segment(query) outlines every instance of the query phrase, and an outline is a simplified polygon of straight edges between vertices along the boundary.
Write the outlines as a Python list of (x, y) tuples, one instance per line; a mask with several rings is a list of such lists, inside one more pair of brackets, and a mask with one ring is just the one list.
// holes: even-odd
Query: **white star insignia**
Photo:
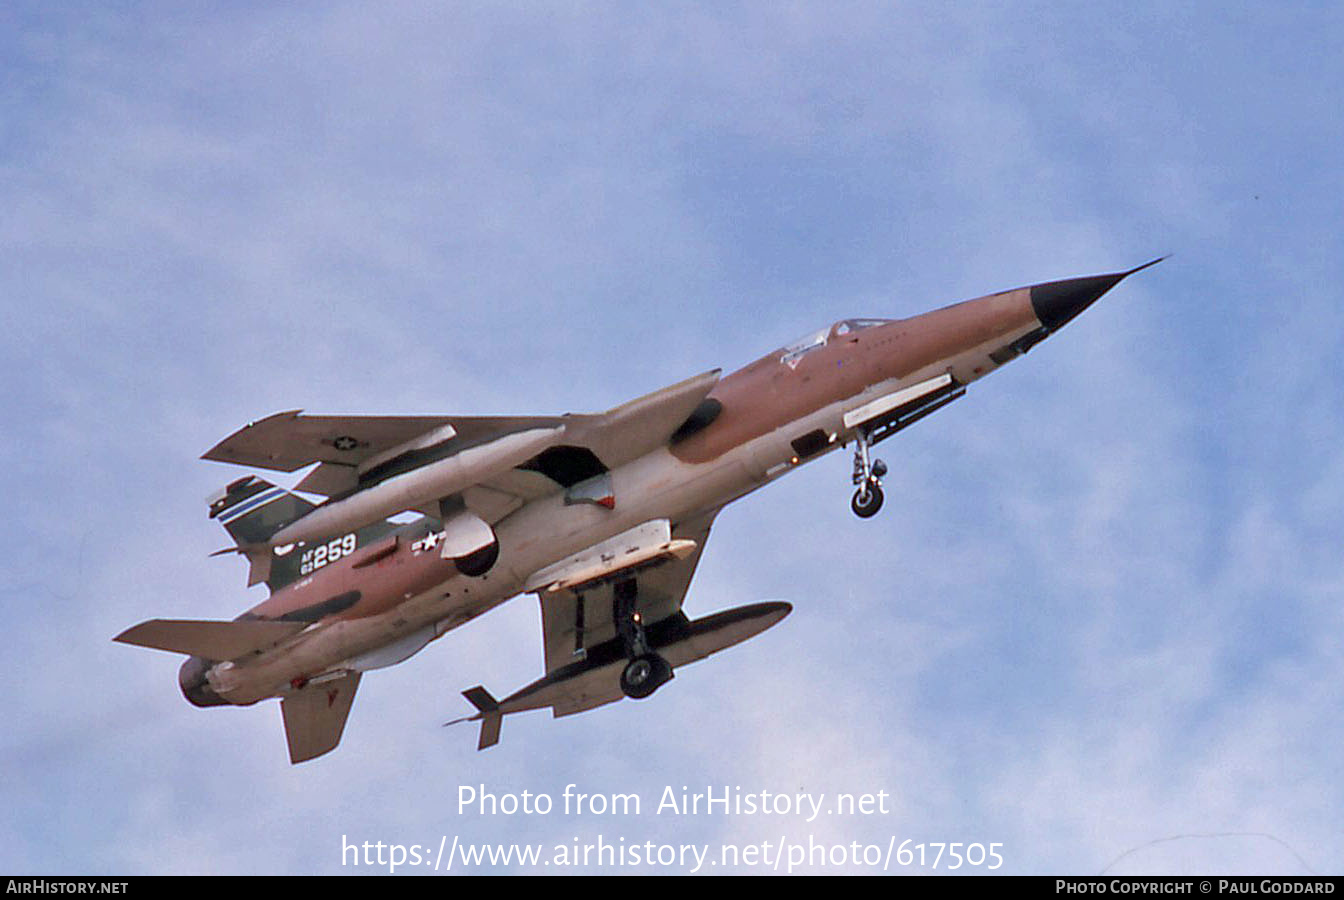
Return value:
[(423, 551), (431, 551), (435, 549), (439, 540), (443, 539), (443, 532), (429, 532), (424, 538), (412, 545), (412, 550), (417, 553)]

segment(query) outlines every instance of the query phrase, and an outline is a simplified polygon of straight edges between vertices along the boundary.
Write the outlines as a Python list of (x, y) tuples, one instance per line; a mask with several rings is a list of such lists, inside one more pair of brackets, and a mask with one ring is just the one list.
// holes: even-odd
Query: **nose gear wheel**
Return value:
[(855, 445), (852, 481), (858, 487), (851, 501), (851, 510), (861, 518), (870, 518), (880, 510), (884, 500), (884, 495), (881, 486), (881, 479), (889, 470), (882, 460), (871, 460), (869, 451), (870, 445), (870, 432), (862, 427), (855, 432)]

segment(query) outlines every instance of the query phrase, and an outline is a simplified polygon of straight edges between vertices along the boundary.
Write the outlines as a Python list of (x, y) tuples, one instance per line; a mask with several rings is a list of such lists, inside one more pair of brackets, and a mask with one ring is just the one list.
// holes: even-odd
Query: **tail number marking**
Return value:
[(351, 553), (356, 549), (357, 539), (355, 533), (348, 533), (342, 537), (336, 538), (326, 543), (304, 551), (301, 557), (300, 575), (306, 575), (327, 564), (335, 561)]

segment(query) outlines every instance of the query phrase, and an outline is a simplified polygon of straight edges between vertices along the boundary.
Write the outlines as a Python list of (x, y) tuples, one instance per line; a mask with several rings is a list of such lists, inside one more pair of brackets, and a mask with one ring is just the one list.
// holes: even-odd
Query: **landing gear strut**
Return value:
[(881, 508), (885, 498), (881, 489), (881, 479), (888, 471), (886, 464), (880, 459), (870, 461), (869, 446), (869, 432), (862, 427), (855, 434), (855, 449), (852, 481), (858, 487), (851, 501), (852, 511), (861, 518), (873, 517)]
[(648, 697), (659, 687), (673, 678), (673, 671), (669, 663), (649, 646), (640, 616), (636, 609), (637, 585), (633, 578), (614, 583), (613, 618), (623, 643), (628, 661), (621, 674), (620, 685), (623, 693), (634, 700)]

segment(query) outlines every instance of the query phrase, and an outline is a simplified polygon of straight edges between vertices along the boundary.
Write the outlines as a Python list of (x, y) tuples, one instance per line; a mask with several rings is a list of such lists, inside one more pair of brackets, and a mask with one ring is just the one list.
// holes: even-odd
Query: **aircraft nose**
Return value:
[(179, 671), (179, 684), (184, 695), (189, 702), (198, 707), (206, 707), (220, 705), (227, 705), (227, 701), (219, 697), (209, 685), (205, 675), (213, 663), (200, 657), (192, 656), (185, 661)]
[(1030, 298), (1033, 309), (1039, 321), (1050, 332), (1054, 332), (1070, 321), (1126, 277), (1161, 261), (1166, 257), (1161, 257), (1124, 272), (1075, 278), (1035, 285), (1030, 290)]

